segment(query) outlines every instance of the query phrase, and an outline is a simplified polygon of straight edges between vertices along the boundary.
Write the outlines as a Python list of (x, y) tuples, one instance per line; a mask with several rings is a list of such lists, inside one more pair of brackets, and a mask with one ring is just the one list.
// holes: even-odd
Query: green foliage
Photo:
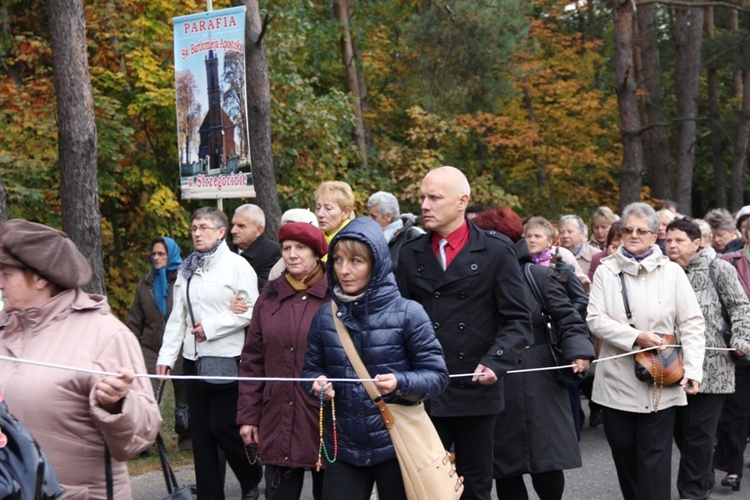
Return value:
[(496, 110), (499, 98), (507, 94), (513, 88), (508, 76), (514, 53), (525, 46), (524, 41), (528, 32), (528, 22), (525, 16), (529, 4), (515, 0), (465, 0), (458, 2), (432, 2), (421, 15), (415, 15), (406, 28), (407, 45), (416, 48), (423, 48), (413, 54), (418, 71), (411, 75), (417, 79), (414, 83), (419, 102), (423, 102), (426, 109), (435, 112), (446, 110), (454, 113)]

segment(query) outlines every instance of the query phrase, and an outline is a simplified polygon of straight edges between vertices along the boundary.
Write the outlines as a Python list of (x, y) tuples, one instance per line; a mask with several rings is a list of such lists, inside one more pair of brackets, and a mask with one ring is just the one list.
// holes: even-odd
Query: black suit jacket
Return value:
[(397, 279), (402, 295), (420, 303), (428, 313), (446, 358), (446, 363), (451, 374), (473, 373), (479, 363), (492, 369), (500, 381), (493, 385), (481, 385), (468, 377), (452, 379), (448, 389), (430, 402), (430, 414), (437, 417), (454, 417), (487, 415), (500, 412), (504, 407), (503, 375), (518, 365), (532, 331), (531, 319), (526, 288), (513, 243), (499, 232), (480, 230), (469, 220), (470, 232), (469, 240), (456, 256), (446, 271), (443, 271), (430, 245), (431, 232), (405, 243), (400, 252)]
[(271, 269), (281, 257), (281, 252), (280, 245), (268, 239), (264, 234), (262, 234), (244, 251), (240, 254), (247, 260), (256, 272), (258, 279), (258, 290), (261, 291), (267, 280)]

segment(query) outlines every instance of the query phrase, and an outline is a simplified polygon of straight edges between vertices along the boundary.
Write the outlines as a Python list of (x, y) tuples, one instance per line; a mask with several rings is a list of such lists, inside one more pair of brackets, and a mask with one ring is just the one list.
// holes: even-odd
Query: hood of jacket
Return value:
[(369, 246), (373, 259), (372, 268), (369, 281), (363, 299), (354, 303), (365, 302), (372, 313), (383, 308), (392, 300), (400, 296), (392, 270), (392, 266), (389, 249), (380, 225), (368, 217), (360, 216), (352, 221), (339, 231), (333, 239), (329, 247), (327, 267), (327, 273), (329, 288), (332, 297), (340, 307), (346, 307), (334, 292), (334, 288), (339, 284), (334, 270), (333, 261), (336, 245), (343, 239), (350, 239), (359, 241)]

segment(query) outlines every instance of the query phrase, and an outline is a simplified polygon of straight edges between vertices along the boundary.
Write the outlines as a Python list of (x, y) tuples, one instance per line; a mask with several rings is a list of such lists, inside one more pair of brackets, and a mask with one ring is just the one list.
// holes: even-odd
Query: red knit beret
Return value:
[(87, 260), (65, 233), (41, 224), (18, 219), (14, 219), (6, 222), (0, 229), (0, 265), (28, 268), (45, 279), (60, 286), (65, 289), (80, 287), (88, 283), (92, 277), (92, 270)]
[(293, 240), (302, 243), (311, 248), (318, 257), (324, 256), (328, 251), (328, 245), (321, 230), (311, 224), (298, 222), (288, 223), (282, 225), (279, 230), (278, 236), (279, 244), (287, 240)]

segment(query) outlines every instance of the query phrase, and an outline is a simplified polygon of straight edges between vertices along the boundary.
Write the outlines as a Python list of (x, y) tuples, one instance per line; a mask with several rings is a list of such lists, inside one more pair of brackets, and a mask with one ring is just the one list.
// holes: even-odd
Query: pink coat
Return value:
[[(124, 398), (121, 413), (112, 415), (97, 404), (93, 389), (104, 376), (74, 371), (0, 361), (0, 388), (10, 409), (28, 428), (51, 461), (60, 482), (67, 490), (64, 499), (106, 499), (104, 449), (105, 440), (111, 452), (114, 481), (114, 495), (116, 499), (132, 498), (127, 468), (123, 462), (150, 446), (153, 442), (161, 424), (161, 417), (148, 379), (136, 378), (128, 395)], [(121, 366), (130, 367), (137, 373), (146, 373), (140, 346), (131, 331), (112, 315), (105, 297), (87, 294), (80, 289), (69, 289), (55, 296), (40, 307), (0, 314), (0, 355), (114, 373)]]

